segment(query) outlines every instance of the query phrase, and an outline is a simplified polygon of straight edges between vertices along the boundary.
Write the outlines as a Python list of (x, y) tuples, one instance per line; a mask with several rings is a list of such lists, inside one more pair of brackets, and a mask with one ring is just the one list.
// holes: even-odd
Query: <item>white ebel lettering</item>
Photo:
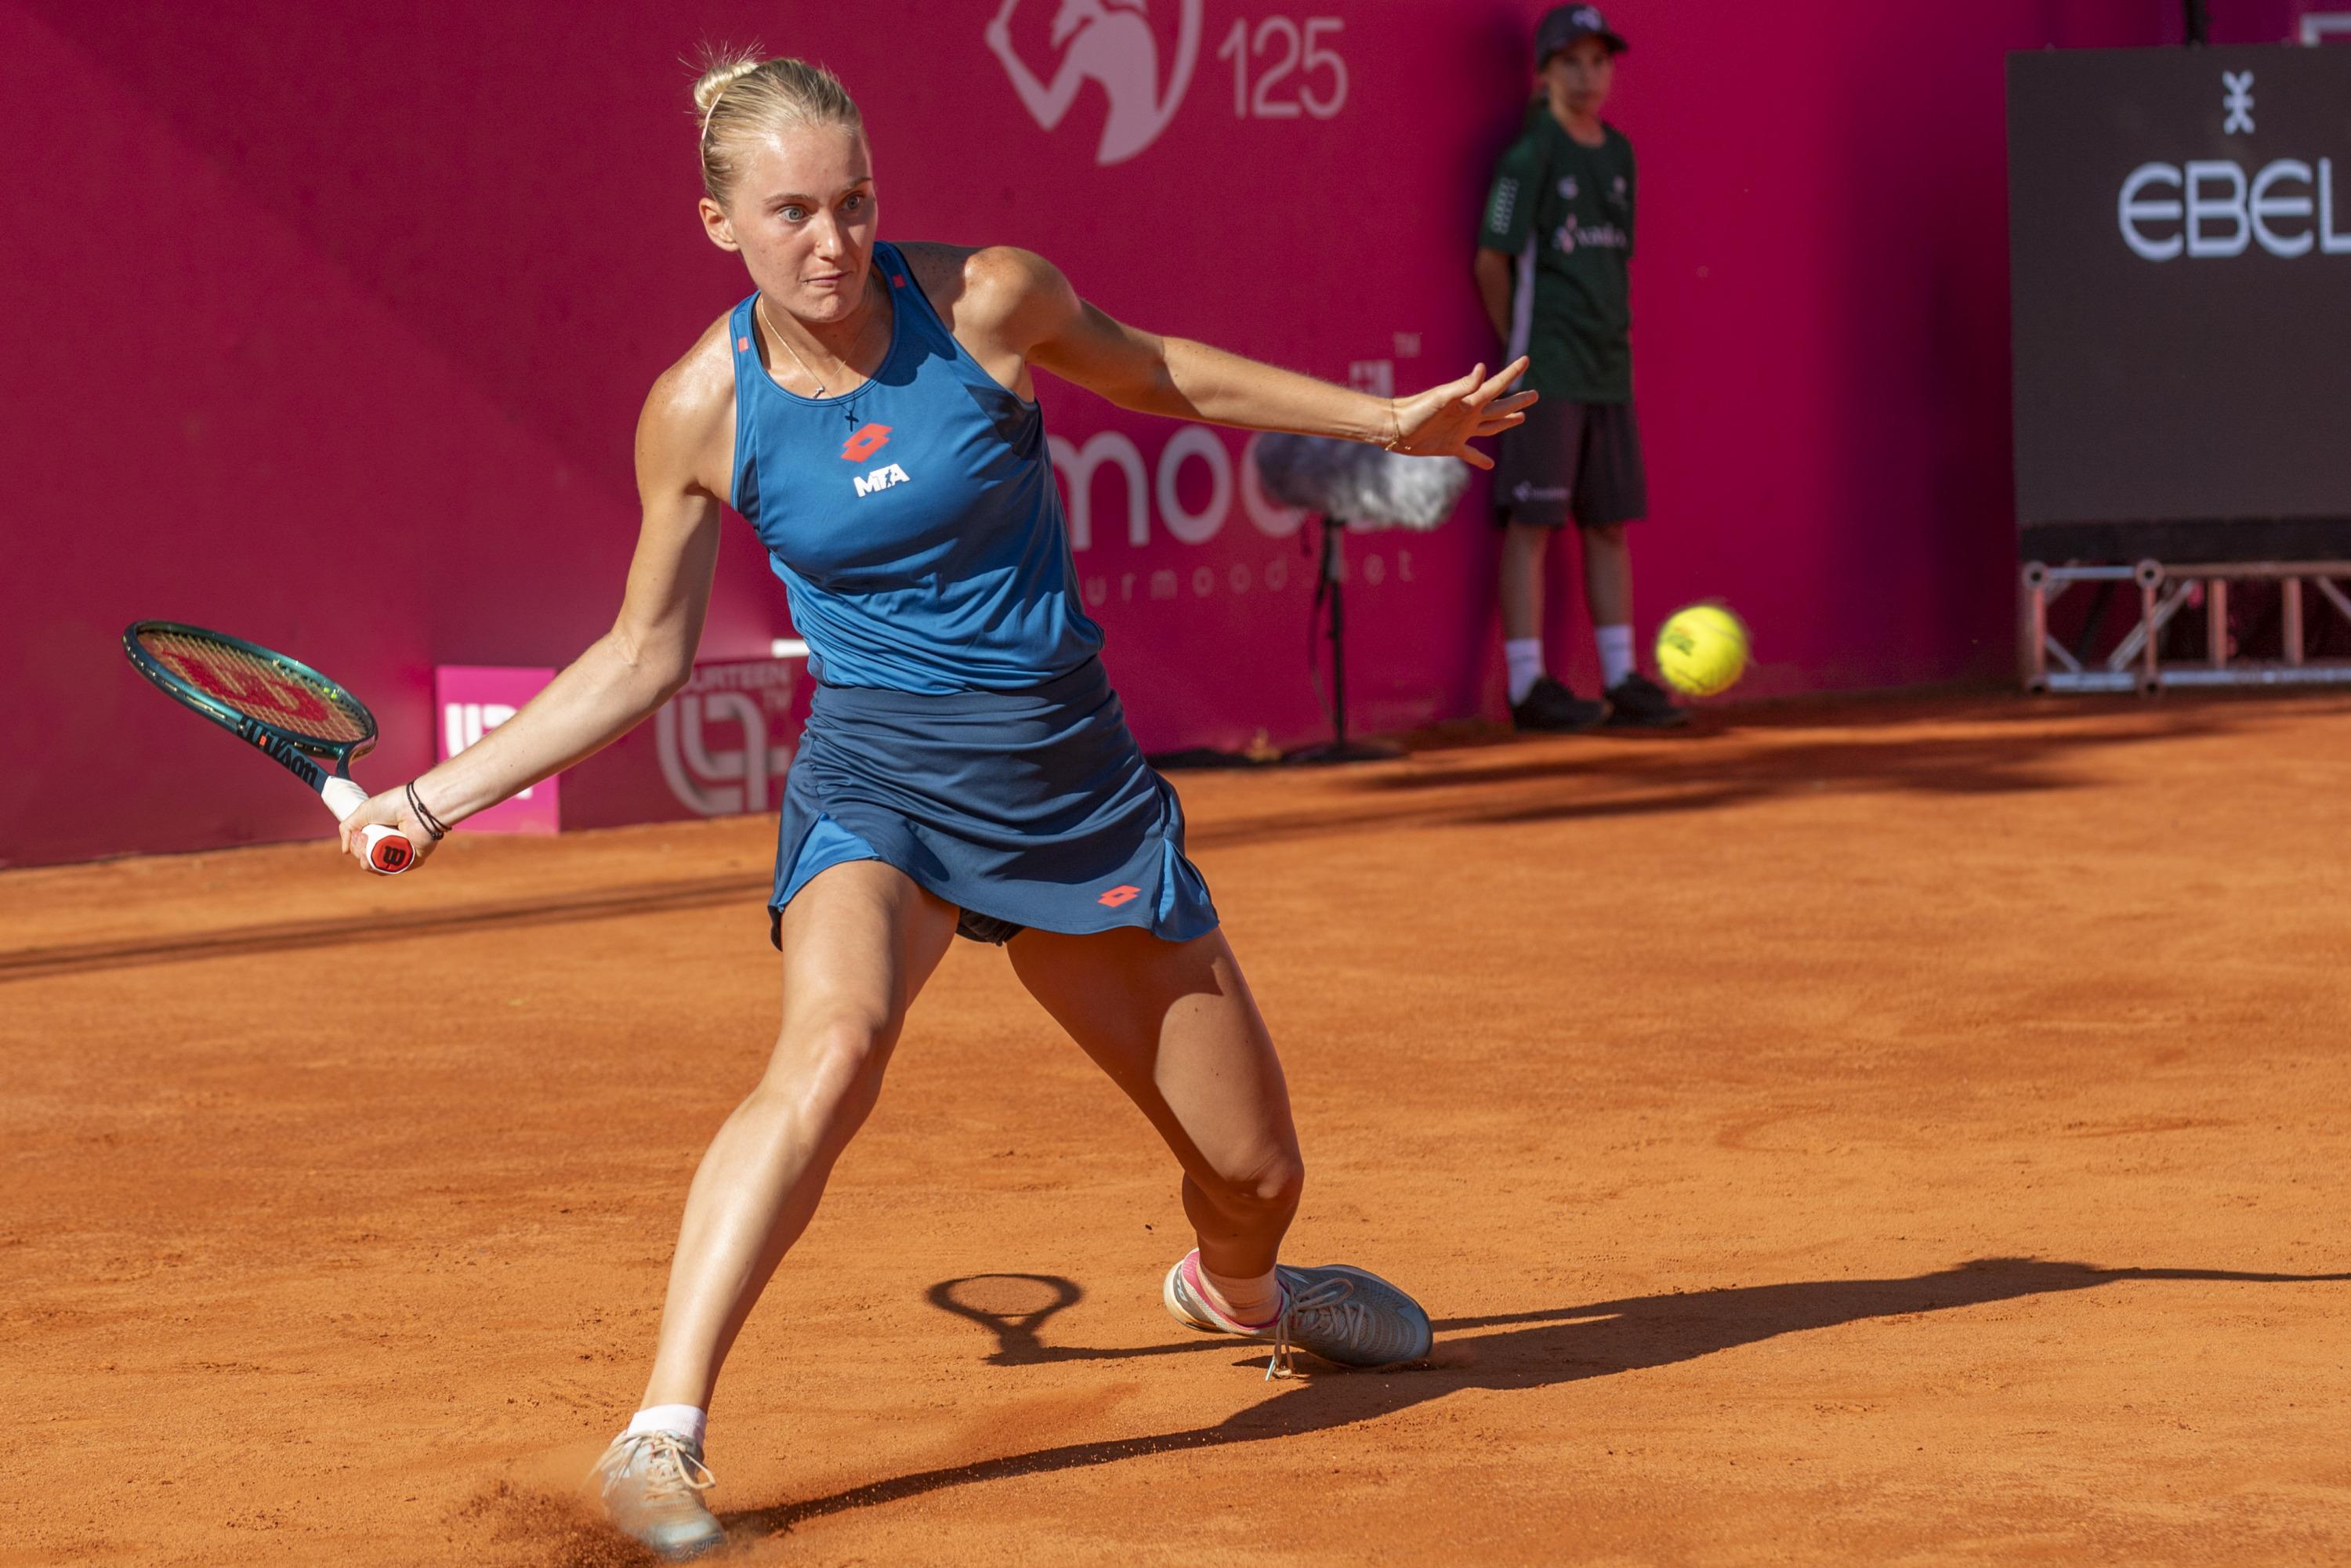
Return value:
[(2227, 160), (2192, 160), (2182, 165), (2151, 162), (2134, 169), (2122, 184), (2117, 205), (2118, 223), (2125, 244), (2140, 258), (2159, 262), (2179, 257), (2215, 258), (2241, 256), (2255, 245), (2269, 255), (2289, 259), (2316, 252), (2326, 256), (2351, 255), (2351, 233), (2336, 229), (2334, 161), (2322, 157), (2315, 164), (2297, 159), (2275, 159), (2250, 177), (2241, 164)]
[(2282, 218), (2311, 218), (2315, 211), (2312, 195), (2272, 195), (2270, 188), (2283, 181), (2295, 182), (2306, 188), (2314, 185), (2314, 172), (2309, 164), (2296, 160), (2277, 160), (2264, 166), (2252, 183), (2249, 203), (2251, 226), (2261, 246), (2270, 253), (2285, 258), (2307, 254), (2316, 243), (2316, 236), (2308, 230), (2283, 235), (2272, 227), (2269, 220)]
[[(2247, 183), (2242, 167), (2230, 161), (2191, 161), (2185, 165), (2187, 221), (2186, 249), (2189, 257), (2221, 257), (2242, 254), (2250, 245), (2251, 230), (2246, 205)], [(2209, 183), (2219, 181), (2227, 193), (2220, 201), (2208, 198), (2205, 193)], [(2218, 235), (2211, 232), (2214, 219), (2227, 219), (2231, 226)]]
[(895, 485), (908, 482), (909, 476), (903, 467), (893, 463), (876, 469), (868, 475), (855, 477), (853, 481), (856, 495), (862, 497)]

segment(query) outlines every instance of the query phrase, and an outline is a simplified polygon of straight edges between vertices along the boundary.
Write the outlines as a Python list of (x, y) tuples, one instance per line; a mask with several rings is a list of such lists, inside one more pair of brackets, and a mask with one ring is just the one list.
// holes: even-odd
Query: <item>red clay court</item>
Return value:
[[(1355, 1260), (1410, 1285), (1439, 1322), (1430, 1365), (1269, 1385), (1243, 1345), (1173, 1333), (1155, 1291), (1185, 1233), (1169, 1164), (1123, 1101), (1019, 992), (1000, 954), (961, 942), (915, 1011), (880, 1110), (747, 1333), (715, 1414), (721, 1508), (749, 1562), (808, 1563), (2288, 1563), (2335, 1559), (2351, 1535), (2351, 1276), (2344, 842), (2351, 700), (2064, 703), (1991, 699), (1757, 708), (1690, 740), (1450, 746), (1357, 771), (1183, 775), (1195, 846), (1288, 1061), (1311, 1175), (1289, 1257)], [(374, 883), (317, 843), (0, 873), (0, 1032), (11, 1199), (0, 1236), (0, 1375), (30, 1425), (0, 1490), (6, 1564), (636, 1563), (569, 1497), (639, 1387), (685, 1176), (773, 1034), (775, 970), (762, 913), (772, 817), (534, 841), (456, 838), (432, 876)]]

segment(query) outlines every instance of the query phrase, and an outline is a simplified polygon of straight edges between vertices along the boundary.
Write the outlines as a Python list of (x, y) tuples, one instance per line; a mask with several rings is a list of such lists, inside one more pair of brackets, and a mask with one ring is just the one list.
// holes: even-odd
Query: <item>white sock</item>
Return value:
[(1257, 1278), (1237, 1278), (1219, 1275), (1196, 1263), (1196, 1253), (1195, 1260), (1197, 1274), (1211, 1305), (1241, 1326), (1251, 1328), (1268, 1326), (1281, 1312), (1281, 1290), (1276, 1270), (1270, 1270)]
[(706, 1414), (704, 1408), (684, 1405), (666, 1405), (645, 1407), (635, 1414), (622, 1436), (630, 1436), (656, 1431), (671, 1433), (687, 1439), (697, 1451), (703, 1447), (706, 1434)]
[(1612, 689), (1634, 671), (1635, 663), (1632, 628), (1627, 624), (1595, 626), (1594, 637), (1603, 667), (1604, 685)]
[(1503, 643), (1508, 676), (1508, 701), (1513, 707), (1524, 700), (1529, 692), (1544, 672), (1541, 638), (1507, 639)]

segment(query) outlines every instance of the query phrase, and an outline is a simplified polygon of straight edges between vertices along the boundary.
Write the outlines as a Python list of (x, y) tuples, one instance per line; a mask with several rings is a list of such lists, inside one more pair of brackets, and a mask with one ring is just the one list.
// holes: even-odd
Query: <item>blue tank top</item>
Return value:
[(737, 305), (730, 318), (737, 412), (732, 505), (756, 529), (785, 586), (794, 626), (810, 645), (811, 672), (828, 684), (929, 694), (1031, 687), (1073, 671), (1102, 648), (1102, 632), (1083, 612), (1039, 406), (1004, 388), (953, 339), (893, 246), (877, 244), (873, 258), (893, 301), (892, 342), (872, 378), (844, 396), (803, 398), (776, 384), (760, 361), (752, 323), (756, 294)]

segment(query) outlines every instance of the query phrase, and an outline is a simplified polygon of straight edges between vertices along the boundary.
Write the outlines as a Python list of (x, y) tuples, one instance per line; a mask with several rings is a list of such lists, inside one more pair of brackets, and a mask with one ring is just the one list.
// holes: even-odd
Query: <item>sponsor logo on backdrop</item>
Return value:
[(798, 672), (794, 662), (777, 660), (699, 665), (683, 691), (657, 712), (656, 740), (661, 772), (674, 798), (689, 810), (705, 817), (771, 810), (795, 750), (790, 741), (775, 738), (788, 726)]
[[(554, 669), (548, 667), (439, 666), (434, 669), (434, 703), (440, 720), (435, 754), (444, 759), (457, 755), (510, 719), (554, 678)], [(467, 831), (553, 833), (560, 827), (560, 776), (538, 781), (513, 797), (467, 819)]]
[(2224, 134), (2252, 134), (2255, 131), (2252, 110), (2254, 106), (2252, 92), (2254, 73), (2249, 69), (2242, 71), (2223, 71), (2222, 76), (2223, 87)]
[[(1311, 587), (1311, 566), (1297, 567), (1296, 538), (1307, 514), (1265, 495), (1254, 458), (1258, 436), (1248, 436), (1236, 458), (1224, 434), (1205, 425), (1182, 424), (1150, 463), (1134, 439), (1120, 430), (1097, 431), (1080, 444), (1058, 434), (1047, 436), (1055, 476), (1063, 496), (1071, 544), (1081, 572), (1081, 593), (1088, 608), (1273, 593)], [(1348, 559), (1347, 572), (1372, 586), (1417, 583), (1415, 555), (1399, 538), (1395, 548), (1375, 544)], [(1168, 538), (1184, 547), (1216, 547), (1219, 563), (1166, 564), (1165, 554), (1137, 561), (1123, 552), (1162, 547)], [(1366, 374), (1393, 373), (1389, 361), (1359, 362)], [(1113, 525), (1100, 537), (1093, 528), (1098, 510), (1106, 510)], [(1245, 532), (1228, 529), (1237, 512), (1250, 526)]]
[[(499, 702), (452, 702), (444, 704), (444, 758), (452, 757), (480, 741), (486, 734), (512, 718), (519, 709), (514, 704)], [(537, 785), (522, 789), (513, 799), (530, 800)]]
[[(2116, 208), (2121, 238), (2133, 254), (2150, 262), (2236, 257), (2255, 248), (2279, 258), (2351, 255), (2351, 232), (2339, 228), (2335, 160), (2281, 157), (2253, 167), (2234, 159), (2206, 159), (2141, 163), (2124, 178)], [(2254, 134), (2254, 72), (2222, 71), (2223, 134)]]
[(2351, 232), (2339, 228), (2335, 162), (2281, 158), (2252, 170), (2233, 160), (2191, 160), (2180, 164), (2151, 162), (2137, 166), (2124, 181), (2117, 204), (2122, 240), (2138, 256), (2156, 263), (2184, 256), (2199, 259), (2240, 256), (2256, 245), (2270, 256), (2292, 259), (2316, 252), (2327, 256), (2351, 255)]
[(1027, 110), (1045, 131), (1056, 130), (1076, 102), (1086, 81), (1099, 83), (1109, 103), (1095, 153), (1097, 165), (1109, 166), (1135, 157), (1161, 136), (1182, 103), (1196, 63), (1204, 0), (1183, 0), (1176, 61), (1163, 87), (1158, 63), (1158, 40), (1149, 22), (1145, 0), (1061, 0), (1050, 27), (1050, 43), (1059, 54), (1049, 79), (1040, 78), (1014, 44), (1010, 24), (1021, 0), (1006, 0), (983, 33)]

